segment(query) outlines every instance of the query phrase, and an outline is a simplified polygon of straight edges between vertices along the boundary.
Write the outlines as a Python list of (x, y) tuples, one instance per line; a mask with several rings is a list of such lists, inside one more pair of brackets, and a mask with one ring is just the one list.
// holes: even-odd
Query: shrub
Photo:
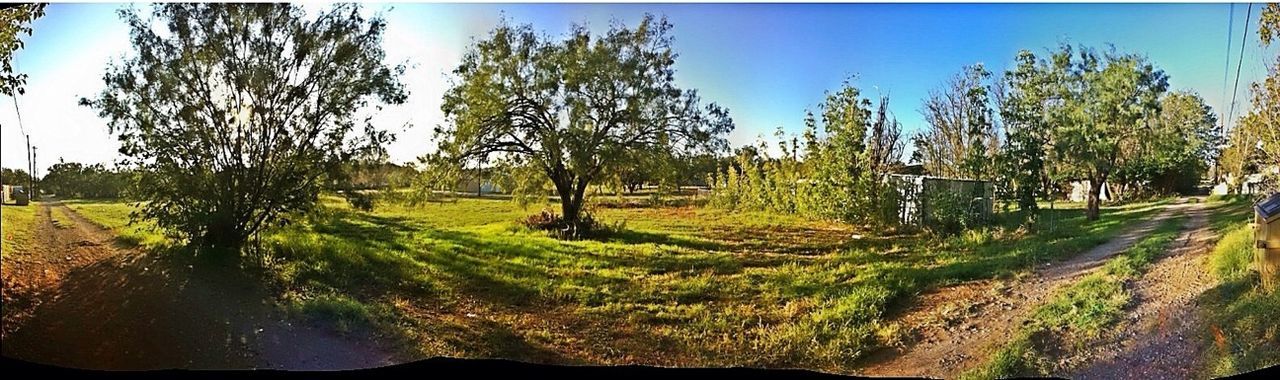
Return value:
[(568, 221), (550, 209), (544, 209), (539, 212), (531, 215), (519, 221), (525, 227), (535, 230), (551, 232), (558, 238), (587, 237), (608, 232), (612, 230), (595, 219), (592, 213), (583, 210), (576, 223)]
[(946, 235), (951, 235), (982, 224), (981, 213), (974, 211), (971, 202), (971, 198), (962, 193), (942, 191), (935, 191), (925, 198), (925, 228), (935, 233)]
[(348, 203), (354, 208), (362, 211), (369, 212), (374, 209), (374, 197), (373, 195), (357, 191), (344, 191), (344, 196)]

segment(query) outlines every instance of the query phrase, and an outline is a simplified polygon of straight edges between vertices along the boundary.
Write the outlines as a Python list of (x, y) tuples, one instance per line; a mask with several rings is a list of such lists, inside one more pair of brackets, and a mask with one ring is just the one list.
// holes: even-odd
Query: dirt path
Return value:
[(1140, 222), (1106, 243), (1061, 262), (1041, 264), (1028, 276), (1013, 280), (988, 280), (976, 281), (940, 289), (921, 295), (916, 303), (898, 318), (897, 322), (912, 327), (917, 339), (905, 349), (883, 350), (870, 358), (859, 374), (877, 376), (919, 376), (953, 378), (976, 365), (1008, 340), (1034, 308), (1046, 302), (1056, 291), (1098, 268), (1114, 255), (1122, 252), (1153, 231), (1162, 221), (1171, 216), (1203, 208), (1201, 203), (1182, 203), (1165, 207), (1157, 216)]
[[(59, 203), (43, 205), (38, 216), (36, 252), (23, 271), (55, 273), (53, 279), (33, 284), (42, 290), (28, 316), (20, 319), (3, 339), (3, 355), (36, 362), (80, 368), (103, 369), (222, 368), (337, 369), (360, 368), (390, 364), (391, 356), (371, 342), (347, 339), (313, 327), (292, 324), (273, 308), (270, 294), (259, 285), (261, 281), (228, 269), (210, 269), (182, 264), (161, 254), (148, 254), (116, 244), (113, 233), (90, 222)], [(66, 212), (70, 226), (55, 226), (50, 217), (51, 209)], [(60, 256), (67, 264), (54, 264)]]
[(1207, 223), (1207, 209), (1190, 210), (1191, 217), (1187, 231), (1182, 234), (1168, 254), (1155, 263), (1140, 280), (1133, 284), (1134, 298), (1125, 320), (1101, 343), (1091, 345), (1091, 352), (1064, 359), (1070, 368), (1078, 368), (1067, 377), (1079, 379), (1184, 379), (1193, 377), (1202, 357), (1199, 314), (1195, 299), (1214, 286), (1214, 280), (1204, 264), (1217, 237)]

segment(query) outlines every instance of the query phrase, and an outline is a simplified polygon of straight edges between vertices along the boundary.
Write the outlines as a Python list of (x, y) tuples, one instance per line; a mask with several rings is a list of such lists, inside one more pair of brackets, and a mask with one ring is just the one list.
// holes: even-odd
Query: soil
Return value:
[[(1184, 202), (1166, 207), (1156, 216), (1136, 224), (1108, 242), (1061, 262), (1041, 264), (1028, 275), (1009, 280), (989, 280), (975, 281), (938, 289), (924, 294), (893, 321), (911, 330), (915, 338), (902, 348), (883, 350), (869, 357), (860, 374), (874, 376), (915, 376), (953, 378), (974, 367), (1008, 341), (1035, 308), (1047, 302), (1057, 291), (1099, 268), (1111, 257), (1127, 249), (1154, 230), (1164, 220), (1172, 216), (1190, 212), (1198, 215), (1205, 209), (1201, 203)], [(1165, 282), (1185, 281), (1182, 274), (1170, 274)], [(1198, 292), (1179, 296), (1193, 298)]]
[[(89, 369), (219, 369), (262, 368), (319, 370), (365, 368), (391, 364), (393, 356), (372, 340), (356, 336), (341, 336), (314, 326), (292, 322), (279, 311), (270, 292), (261, 286), (262, 281), (238, 269), (193, 265), (175, 255), (144, 251), (119, 244), (113, 233), (88, 221), (60, 203), (41, 203), (37, 213), (35, 245), (24, 258), (7, 258), (4, 267), (5, 314), (2, 350), (4, 356), (46, 364)], [(55, 225), (49, 214), (55, 210), (65, 211), (73, 222), (66, 226)]]

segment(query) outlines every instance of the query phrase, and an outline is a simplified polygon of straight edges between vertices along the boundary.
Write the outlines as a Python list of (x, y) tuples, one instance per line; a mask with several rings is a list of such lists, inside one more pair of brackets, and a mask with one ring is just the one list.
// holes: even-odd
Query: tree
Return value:
[(1099, 216), (1101, 188), (1122, 164), (1121, 147), (1133, 139), (1141, 138), (1157, 118), (1160, 97), (1167, 88), (1167, 76), (1140, 56), (1110, 52), (1100, 55), (1088, 48), (1082, 48), (1077, 52), (1064, 45), (1053, 57), (1054, 61), (1067, 61), (1064, 85), (1056, 86), (1059, 104), (1052, 114), (1053, 126), (1051, 130), (1053, 146), (1065, 168), (1064, 174), (1073, 178), (1088, 181), (1086, 216), (1087, 220), (1097, 220)]
[(20, 38), (20, 34), (32, 35), (32, 29), (29, 24), (36, 19), (43, 16), (46, 4), (42, 3), (19, 5), (0, 10), (0, 94), (11, 96), (24, 93), (24, 86), (27, 78), (26, 74), (16, 73), (12, 65), (13, 54), (18, 50), (24, 47), (24, 43)]
[(727, 146), (722, 136), (734, 127), (726, 110), (714, 104), (702, 106), (696, 91), (676, 88), (674, 80), (676, 54), (672, 49), (671, 23), (648, 14), (633, 29), (614, 23), (604, 36), (593, 36), (584, 26), (574, 26), (568, 36), (559, 40), (536, 34), (530, 25), (510, 26), (505, 20), (486, 37), (472, 45), (454, 72), (457, 81), (445, 94), (442, 108), (448, 120), (436, 130), (441, 154), (456, 163), (491, 157), (537, 167), (553, 183), (570, 236), (579, 236), (584, 230), (580, 224), (586, 187), (601, 180), (608, 169), (631, 164), (625, 160), (637, 152), (667, 149), (690, 151), (720, 151)]
[(17, 169), (3, 168), (0, 177), (0, 183), (7, 185), (14, 185), (25, 186), (28, 182), (30, 178), (29, 174), (24, 169)]
[(933, 91), (925, 101), (921, 111), (929, 125), (929, 129), (914, 138), (917, 158), (931, 174), (944, 177), (989, 180), (995, 177), (994, 160), (999, 144), (999, 137), (990, 103), (988, 84), (991, 75), (981, 63), (965, 68), (948, 81), (942, 89)]
[[(1253, 109), (1242, 119), (1241, 127), (1248, 129), (1247, 135), (1252, 135), (1256, 140), (1239, 142), (1245, 145), (1256, 141), (1257, 153), (1262, 161), (1275, 165), (1280, 165), (1280, 55), (1277, 55), (1268, 75), (1262, 82), (1251, 84)], [(1267, 5), (1263, 10), (1259, 27), (1259, 34), (1263, 44), (1269, 46), (1274, 39), (1280, 36), (1280, 4), (1273, 3)], [(1268, 182), (1272, 190), (1280, 191), (1280, 175), (1271, 172)]]
[(1218, 134), (1217, 119), (1212, 110), (1197, 94), (1187, 91), (1168, 93), (1161, 99), (1158, 119), (1144, 131), (1142, 138), (1132, 139), (1121, 146), (1122, 166), (1117, 169), (1116, 178), (1125, 190), (1123, 194), (1135, 195), (1152, 192), (1161, 194), (1180, 193), (1189, 193), (1195, 189), (1211, 162), (1217, 155), (1217, 147), (1223, 141)]
[(1037, 199), (1047, 195), (1049, 176), (1046, 170), (1046, 148), (1049, 144), (1048, 124), (1045, 110), (1049, 105), (1052, 84), (1045, 69), (1031, 52), (1024, 50), (1017, 55), (1015, 68), (1005, 73), (997, 89), (1000, 116), (1005, 128), (1006, 140), (998, 160), (1021, 210), (1025, 210), (1033, 214), (1038, 212)]
[(131, 181), (130, 173), (126, 171), (108, 169), (101, 164), (89, 165), (73, 162), (60, 161), (56, 164), (52, 165), (40, 181), (41, 188), (54, 193), (63, 198), (120, 198)]
[[(402, 103), (406, 97), (398, 78), (404, 68), (385, 66), (382, 38), (386, 25), (382, 18), (364, 19), (357, 5), (338, 5), (309, 18), (299, 7), (286, 4), (175, 4), (156, 4), (147, 20), (134, 10), (119, 11), (131, 29), (132, 56), (108, 68), (104, 78), (106, 87), (96, 98), (80, 100), (108, 120), (110, 131), (120, 137), (122, 154), (141, 169), (139, 195), (145, 202), (137, 216), (150, 219), (172, 235), (193, 242), (198, 251), (218, 252), (220, 257), (234, 257), (256, 232), (283, 221), (282, 214), (313, 208), (324, 179), (341, 163), (357, 157), (375, 156), (389, 136), (359, 117), (373, 102)], [(152, 25), (161, 25), (167, 33), (158, 33)]]
[(873, 115), (873, 103), (862, 96), (859, 89), (845, 81), (839, 90), (826, 93), (826, 99), (819, 105), (820, 117), (806, 111), (803, 138), (793, 137), (788, 141), (780, 128), (777, 135), (782, 156), (775, 158), (767, 156), (763, 141), (759, 147), (745, 146), (736, 152), (733, 161), (711, 181), (714, 189), (710, 203), (713, 207), (781, 212), (860, 223), (889, 223), (896, 214), (897, 201), (882, 191), (887, 176), (900, 166), (903, 147), (900, 123), (888, 112), (888, 97), (882, 97)]

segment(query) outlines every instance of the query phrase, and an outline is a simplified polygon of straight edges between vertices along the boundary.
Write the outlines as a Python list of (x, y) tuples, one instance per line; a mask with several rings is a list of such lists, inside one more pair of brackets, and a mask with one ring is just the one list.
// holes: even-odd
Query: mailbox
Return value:
[(1280, 193), (1276, 193), (1255, 205), (1255, 245), (1257, 249), (1256, 258), (1258, 268), (1264, 288), (1269, 290), (1275, 288), (1277, 279), (1280, 275)]
[(1280, 248), (1280, 193), (1276, 193), (1255, 205), (1256, 242), (1257, 248), (1267, 249), (1274, 248)]

